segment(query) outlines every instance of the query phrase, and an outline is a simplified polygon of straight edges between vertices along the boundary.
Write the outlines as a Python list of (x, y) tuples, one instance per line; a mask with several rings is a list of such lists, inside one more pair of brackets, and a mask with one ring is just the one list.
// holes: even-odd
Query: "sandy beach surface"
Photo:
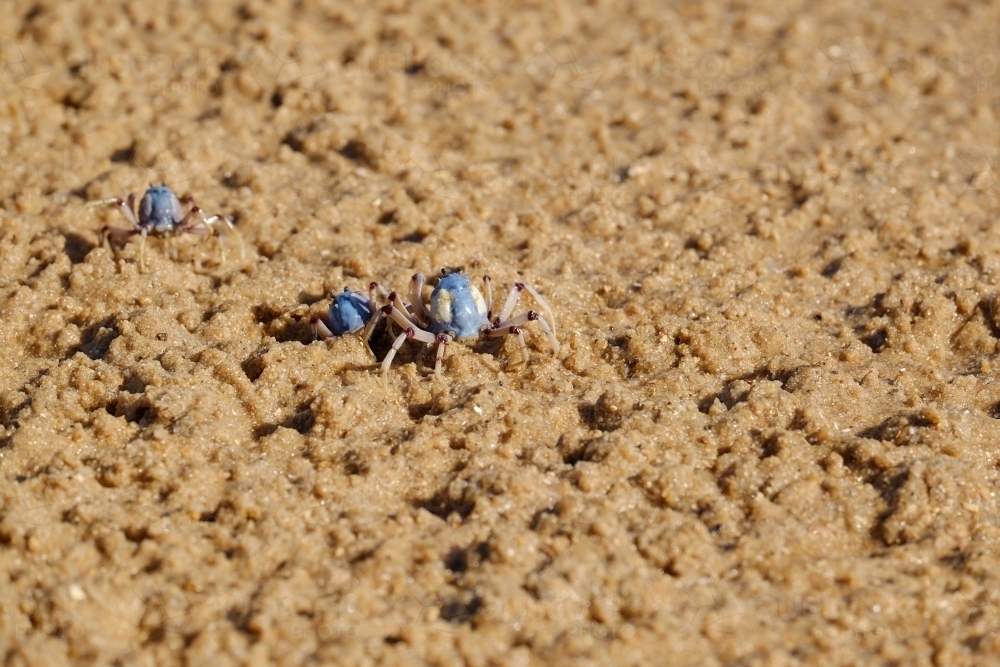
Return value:
[[(0, 660), (9, 665), (450, 665), (983, 665), (1000, 661), (1000, 286), (1000, 8), (977, 2), (757, 3), (623, 2), (194, 2), (0, 1)], [(476, 284), (488, 273), (499, 302), (515, 282), (530, 284), (552, 305), (558, 352), (535, 321), (522, 326), (529, 360), (523, 363), (516, 336), (450, 343), (436, 377), (434, 347), (404, 341), (383, 381), (380, 366), (400, 328), (377, 328), (369, 351), (359, 334), (315, 341), (310, 319), (327, 316), (331, 294), (380, 282), (409, 300), (410, 276), (426, 273), (425, 301), (444, 267), (462, 267)], [(101, 241), (102, 228), (129, 224), (114, 204), (89, 204), (163, 184), (237, 231)], [(538, 307), (525, 292), (514, 314)]]

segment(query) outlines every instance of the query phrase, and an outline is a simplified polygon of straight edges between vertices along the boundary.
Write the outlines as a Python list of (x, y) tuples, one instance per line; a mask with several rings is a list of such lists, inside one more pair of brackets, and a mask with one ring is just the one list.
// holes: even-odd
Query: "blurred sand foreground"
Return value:
[[(0, 656), (6, 664), (683, 665), (972, 665), (1000, 659), (1000, 392), (997, 344), (1000, 334), (1000, 124), (1000, 11), (985, 4), (889, 2), (721, 5), (644, 2), (379, 4), (107, 2), (0, 2)], [(404, 290), (414, 270), (434, 275), (444, 265), (492, 275), (500, 292), (519, 279), (531, 283), (554, 304), (562, 350), (556, 357), (538, 328), (526, 327), (531, 363), (522, 365), (515, 341), (450, 345), (439, 380), (430, 348), (404, 345), (383, 388), (376, 361), (357, 336), (313, 343), (308, 318), (325, 313), (331, 292), (379, 281)], [(123, 224), (115, 207), (85, 208), (86, 201), (137, 193), (160, 181), (234, 221), (248, 248), (222, 265), (212, 238), (149, 239), (141, 274), (136, 239), (107, 250), (98, 244), (101, 226)], [(391, 339), (373, 341), (380, 360)]]

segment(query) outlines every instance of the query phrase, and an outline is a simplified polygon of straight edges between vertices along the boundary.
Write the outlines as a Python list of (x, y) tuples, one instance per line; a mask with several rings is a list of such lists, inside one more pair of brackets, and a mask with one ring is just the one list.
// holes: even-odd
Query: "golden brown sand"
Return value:
[[(0, 10), (0, 655), (7, 664), (684, 665), (971, 665), (1000, 660), (1000, 366), (1000, 198), (1000, 11), (987, 3), (525, 3), (300, 3), (6, 2)], [(391, 332), (375, 337), (373, 358), (358, 335), (314, 343), (309, 317), (325, 314), (331, 292), (379, 281), (404, 291), (414, 270), (434, 274), (445, 265), (492, 276), (501, 292), (518, 279), (534, 285), (554, 305), (561, 349), (556, 356), (538, 327), (525, 327), (531, 361), (522, 365), (515, 340), (450, 345), (438, 379), (431, 347), (407, 343), (382, 384), (377, 363), (389, 349)], [(226, 264), (211, 238), (148, 239), (140, 272), (138, 239), (101, 247), (101, 226), (124, 224), (114, 206), (86, 207), (161, 182), (234, 221), (247, 249), (225, 234)]]

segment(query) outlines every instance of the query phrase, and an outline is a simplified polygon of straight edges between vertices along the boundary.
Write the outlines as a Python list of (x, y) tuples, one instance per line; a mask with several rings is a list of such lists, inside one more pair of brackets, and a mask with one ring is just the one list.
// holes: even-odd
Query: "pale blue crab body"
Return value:
[(490, 325), (487, 305), (479, 289), (472, 284), (470, 279), (465, 273), (453, 272), (445, 275), (439, 280), (430, 297), (428, 330), (433, 333), (453, 332), (457, 338), (465, 338), (477, 336)]
[(368, 297), (360, 292), (345, 289), (344, 291), (333, 296), (329, 311), (329, 323), (330, 329), (334, 335), (339, 336), (358, 331), (366, 325), (372, 313), (372, 308)]
[(140, 201), (137, 212), (139, 225), (153, 233), (160, 234), (170, 233), (184, 220), (185, 214), (177, 197), (171, 189), (163, 184), (159, 186), (151, 186), (145, 193)]

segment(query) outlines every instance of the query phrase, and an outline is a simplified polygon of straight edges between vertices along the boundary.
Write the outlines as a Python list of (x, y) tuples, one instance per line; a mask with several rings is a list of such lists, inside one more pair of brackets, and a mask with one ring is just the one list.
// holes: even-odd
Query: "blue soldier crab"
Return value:
[[(331, 302), (328, 313), (329, 326), (323, 322), (319, 316), (314, 316), (311, 320), (311, 325), (315, 334), (324, 340), (329, 338), (359, 331), (369, 323), (377, 321), (380, 314), (377, 306), (376, 295), (380, 289), (384, 298), (390, 293), (375, 282), (370, 284), (370, 294), (367, 296), (360, 292), (345, 287), (344, 292), (331, 294)], [(374, 327), (373, 323), (371, 328), (366, 329), (365, 341), (367, 341)]]
[(117, 205), (130, 226), (126, 227), (105, 226), (101, 231), (102, 243), (109, 247), (111, 238), (126, 238), (137, 234), (141, 235), (139, 261), (141, 270), (145, 270), (144, 252), (146, 235), (169, 236), (182, 233), (199, 234), (211, 234), (219, 239), (221, 264), (225, 265), (225, 249), (215, 225), (221, 222), (227, 226), (229, 231), (235, 233), (240, 242), (241, 259), (245, 252), (242, 240), (230, 221), (221, 215), (206, 216), (200, 208), (194, 205), (185, 213), (180, 201), (170, 188), (163, 184), (149, 187), (135, 208), (135, 193), (130, 193), (126, 200), (114, 198), (89, 202), (88, 206), (111, 204)]
[[(427, 304), (423, 303), (422, 292), (425, 279), (422, 273), (414, 274), (410, 284), (411, 306), (406, 307), (395, 292), (387, 293), (386, 304), (378, 310), (403, 330), (397, 337), (381, 365), (384, 378), (396, 353), (407, 340), (413, 339), (428, 344), (438, 344), (434, 375), (439, 375), (445, 347), (456, 338), (517, 336), (523, 362), (528, 363), (529, 357), (521, 326), (529, 322), (536, 322), (546, 335), (555, 355), (560, 351), (555, 329), (555, 319), (548, 303), (532, 286), (518, 282), (512, 286), (499, 312), (494, 313), (492, 282), (489, 276), (483, 276), (486, 298), (460, 268), (442, 268), (442, 276), (435, 287)], [(510, 317), (521, 294), (527, 291), (545, 314), (532, 310)], [(372, 316), (365, 327), (366, 340), (378, 318)], [(384, 291), (383, 287), (373, 282), (373, 287)]]

